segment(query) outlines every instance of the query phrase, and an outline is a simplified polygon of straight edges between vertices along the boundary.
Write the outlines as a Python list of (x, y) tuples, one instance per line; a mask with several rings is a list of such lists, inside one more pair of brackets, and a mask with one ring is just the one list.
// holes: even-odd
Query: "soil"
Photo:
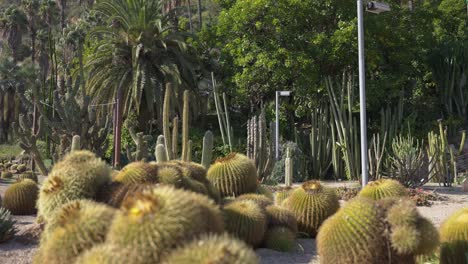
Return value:
[[(32, 263), (34, 254), (37, 249), (39, 227), (35, 222), (35, 215), (29, 216), (14, 216), (18, 232), (15, 238), (6, 243), (0, 244), (0, 263), (5, 264), (25, 264)], [(428, 207), (418, 207), (421, 214), (432, 221), (437, 227), (450, 215), (462, 208), (468, 206), (468, 193), (463, 193), (460, 187), (456, 187), (448, 188), (431, 185), (424, 188), (424, 189), (433, 191), (448, 198), (443, 201), (434, 201), (432, 205)], [(316, 250), (316, 244), (314, 239), (298, 239), (295, 252), (287, 253), (262, 248), (256, 250), (261, 260), (261, 264), (287, 264), (318, 263), (318, 256)], [(350, 186), (356, 183), (325, 183), (328, 185), (336, 187), (341, 186)], [(9, 184), (0, 182), (0, 194), (2, 195)]]

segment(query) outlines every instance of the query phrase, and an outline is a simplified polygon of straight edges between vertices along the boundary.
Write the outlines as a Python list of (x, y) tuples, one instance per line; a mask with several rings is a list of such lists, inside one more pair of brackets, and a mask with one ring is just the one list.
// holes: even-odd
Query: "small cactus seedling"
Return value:
[(452, 214), (441, 226), (440, 231), (441, 244), (440, 251), (440, 264), (464, 264), (468, 263), (468, 206)]
[(309, 181), (304, 183), (301, 187), (294, 190), (285, 202), (283, 206), (294, 214), (297, 220), (299, 231), (306, 233), (313, 237), (315, 237), (322, 222), (335, 213), (339, 208), (339, 201), (334, 190), (326, 187), (317, 181)]
[(264, 210), (258, 204), (253, 201), (246, 200), (242, 201), (232, 201), (225, 206), (223, 211), (226, 225), (226, 230), (233, 235), (243, 240), (247, 243), (255, 247), (259, 246), (263, 239), (267, 226), (267, 218)]
[(231, 196), (237, 196), (246, 193), (256, 192), (257, 187), (257, 174), (255, 166), (252, 160), (245, 156), (237, 153), (230, 153), (227, 157), (218, 159), (211, 165), (207, 175), (209, 181), (219, 190), (222, 197)]
[(167, 258), (166, 257), (162, 264), (189, 264), (198, 263), (241, 264), (258, 264), (259, 260), (254, 251), (247, 245), (245, 243), (226, 234), (221, 235), (206, 235), (171, 252)]
[(392, 197), (402, 197), (407, 196), (407, 192), (404, 186), (397, 181), (389, 179), (383, 179), (379, 180), (370, 182), (359, 192), (358, 196), (370, 198), (376, 200)]
[(170, 186), (162, 186), (147, 190), (126, 199), (120, 210), (112, 222), (106, 242), (125, 248), (131, 248), (137, 250), (146, 261), (146, 263), (159, 263), (163, 254), (167, 253), (171, 249), (181, 245), (186, 241), (191, 240), (206, 233), (222, 233), (224, 230), (224, 225), (221, 213), (219, 209), (212, 200), (205, 196), (191, 192), (184, 191)]
[(15, 222), (11, 217), (11, 213), (5, 208), (0, 207), (0, 243), (6, 242), (7, 241), (11, 239), (15, 235), (16, 231), (15, 227), (14, 226)]
[(38, 195), (38, 186), (34, 181), (27, 179), (13, 184), (5, 191), (3, 203), (3, 207), (9, 210), (12, 214), (17, 215), (28, 215), (35, 214), (36, 210), (35, 206)]

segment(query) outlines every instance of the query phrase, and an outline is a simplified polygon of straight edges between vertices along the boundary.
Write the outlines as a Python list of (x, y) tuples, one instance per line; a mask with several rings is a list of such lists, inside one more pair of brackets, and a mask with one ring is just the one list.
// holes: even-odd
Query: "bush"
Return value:
[(272, 184), (283, 183), (285, 179), (284, 177), (285, 172), (285, 168), (286, 150), (288, 147), (291, 151), (291, 155), (293, 160), (293, 182), (301, 182), (306, 180), (309, 178), (307, 172), (306, 162), (306, 158), (307, 158), (303, 152), (296, 143), (292, 142), (287, 142), (280, 146), (280, 152), (282, 155), (281, 160), (277, 161), (275, 164), (271, 174), (266, 180), (268, 184)]

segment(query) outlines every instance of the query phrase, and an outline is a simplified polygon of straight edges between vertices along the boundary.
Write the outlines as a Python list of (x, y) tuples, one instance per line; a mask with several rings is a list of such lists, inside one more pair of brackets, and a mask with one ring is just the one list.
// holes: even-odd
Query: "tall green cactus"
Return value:
[(247, 127), (247, 156), (254, 161), (257, 168), (257, 172), (259, 179), (263, 179), (271, 174), (273, 168), (274, 162), (274, 150), (273, 143), (274, 131), (273, 126), (270, 126), (270, 131), (271, 133), (268, 141), (267, 134), (267, 128), (266, 123), (265, 112), (263, 108), (260, 114), (261, 115), (252, 117), (248, 122)]
[(164, 145), (162, 144), (158, 144), (156, 147), (155, 154), (157, 163), (162, 163), (167, 161), (168, 160), (167, 155), (167, 153)]
[(311, 172), (314, 178), (322, 179), (326, 176), (333, 162), (332, 157), (332, 148), (333, 142), (331, 137), (330, 139), (331, 128), (330, 124), (331, 120), (328, 107), (319, 107), (312, 111), (311, 127), (311, 131), (309, 136), (310, 148), (310, 155), (311, 161), (310, 161), (312, 172)]
[(386, 146), (387, 133), (385, 132), (382, 142), (380, 139), (380, 134), (374, 134), (371, 139), (369, 148), (368, 152), (369, 162), (369, 178), (372, 180), (377, 180), (381, 178), (382, 174), (381, 168), (384, 157)]
[(76, 151), (81, 149), (80, 144), (80, 136), (78, 135), (74, 135), (72, 139), (72, 143), (70, 152)]
[(206, 131), (204, 136), (203, 139), (203, 143), (202, 158), (201, 163), (207, 170), (210, 166), (212, 161), (213, 147), (213, 134), (210, 130)]
[(172, 93), (172, 83), (166, 83), (166, 88), (163, 106), (163, 129), (165, 144), (167, 156), (170, 161), (173, 157), (172, 154), (172, 150), (171, 137), (169, 120), (170, 118), (170, 100)]
[(189, 137), (189, 91), (185, 89), (183, 97), (184, 104), (183, 104), (182, 133), (182, 155), (181, 160), (184, 161), (188, 161), (188, 157), (189, 153), (188, 154), (189, 149), (188, 145)]
[(285, 161), (285, 183), (286, 187), (290, 187), (292, 185), (293, 177), (293, 160), (291, 157), (291, 151), (289, 147), (288, 147), (287, 151), (287, 155)]
[(179, 120), (177, 116), (173, 118), (173, 122), (172, 123), (173, 127), (172, 134), (172, 149), (173, 157), (177, 157), (178, 155), (178, 129), (179, 127), (178, 122)]

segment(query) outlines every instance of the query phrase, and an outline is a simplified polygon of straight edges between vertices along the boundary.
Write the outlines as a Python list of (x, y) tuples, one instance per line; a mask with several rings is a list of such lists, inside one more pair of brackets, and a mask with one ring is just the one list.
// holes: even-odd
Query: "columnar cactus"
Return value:
[(166, 257), (162, 264), (171, 264), (175, 263), (180, 264), (205, 263), (217, 263), (221, 264), (225, 263), (234, 264), (258, 264), (259, 260), (254, 251), (247, 245), (244, 242), (225, 234), (223, 235), (207, 235), (202, 237), (183, 246), (182, 247), (171, 252), (167, 258)]
[(362, 189), (358, 195), (362, 197), (367, 197), (376, 200), (389, 197), (399, 197), (406, 196), (407, 192), (404, 186), (397, 181), (389, 179), (383, 179), (379, 180), (370, 182)]
[(215, 162), (210, 168), (207, 175), (208, 179), (220, 192), (222, 197), (231, 196), (237, 196), (246, 193), (255, 192), (257, 185), (257, 175), (255, 166), (252, 160), (243, 155), (236, 153), (230, 153), (227, 157), (218, 159)]
[(163, 128), (165, 144), (168, 159), (171, 160), (173, 159), (172, 150), (171, 138), (170, 131), (170, 126), (169, 122), (170, 118), (170, 99), (172, 95), (172, 83), (166, 83), (166, 88), (163, 106)]
[(292, 185), (293, 177), (293, 170), (294, 166), (293, 164), (293, 160), (291, 157), (291, 151), (288, 146), (287, 151), (287, 153), (285, 161), (285, 183), (286, 187), (290, 187)]
[(26, 179), (19, 182), (12, 184), (5, 192), (3, 199), (3, 206), (10, 211), (14, 215), (28, 215), (35, 214), (36, 210), (35, 206), (38, 195), (38, 187), (34, 180)]
[[(112, 222), (107, 238), (107, 242), (120, 247), (136, 249), (145, 261), (144, 263), (159, 263), (163, 254), (174, 247), (179, 246), (184, 242), (190, 240), (207, 233), (220, 233), (224, 231), (224, 225), (221, 213), (219, 209), (214, 202), (205, 196), (194, 193), (163, 186), (148, 191), (144, 191), (126, 200)], [(134, 263), (140, 263), (136, 261)]]
[(213, 134), (210, 130), (206, 131), (204, 136), (203, 138), (203, 142), (202, 157), (201, 164), (207, 169), (209, 169), (210, 166), (212, 161), (213, 147), (214, 143)]
[(76, 151), (81, 149), (81, 145), (79, 144), (81, 144), (80, 137), (79, 135), (74, 135), (72, 139), (71, 149), (70, 152)]
[(183, 96), (184, 105), (183, 103), (182, 132), (182, 155), (181, 160), (184, 161), (188, 161), (189, 149), (188, 143), (189, 139), (189, 91), (185, 89)]
[(226, 226), (226, 230), (233, 235), (243, 240), (247, 243), (255, 247), (259, 246), (263, 239), (267, 226), (267, 217), (263, 208), (253, 201), (245, 200), (243, 201), (233, 201), (227, 204), (223, 209)]
[(87, 200), (78, 200), (66, 204), (56, 212), (57, 214), (51, 222), (54, 226), (49, 228), (46, 239), (42, 239), (39, 251), (39, 256), (34, 260), (41, 263), (59, 264), (74, 261), (81, 253), (97, 244), (104, 242), (109, 228), (109, 224), (113, 218), (116, 210), (108, 206)]
[(440, 228), (441, 247), (440, 248), (440, 263), (443, 264), (468, 263), (468, 259), (467, 255), (468, 249), (468, 207), (466, 207), (456, 212), (447, 219), (443, 223)]
[(156, 146), (155, 153), (157, 163), (167, 162), (166, 161), (168, 160), (167, 155), (167, 153), (164, 145), (163, 144), (159, 144)]
[(335, 213), (339, 208), (339, 201), (334, 190), (326, 187), (317, 181), (309, 181), (293, 191), (283, 205), (287, 209), (291, 211), (295, 216), (298, 222), (299, 231), (303, 232), (315, 237), (322, 222)]

